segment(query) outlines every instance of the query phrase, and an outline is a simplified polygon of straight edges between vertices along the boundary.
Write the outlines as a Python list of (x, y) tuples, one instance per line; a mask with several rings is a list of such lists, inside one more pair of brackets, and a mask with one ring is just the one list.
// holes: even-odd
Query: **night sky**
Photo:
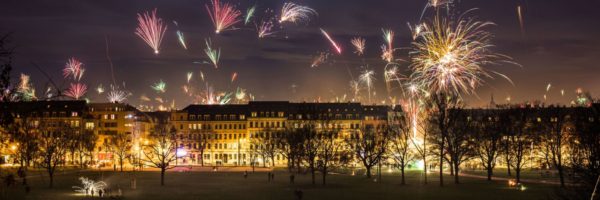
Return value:
[[(126, 84), (126, 88), (134, 94), (126, 101), (137, 105), (142, 94), (152, 98), (159, 96), (149, 86), (162, 79), (167, 83), (167, 92), (162, 97), (167, 100), (175, 99), (180, 108), (192, 102), (183, 95), (181, 87), (186, 81), (186, 73), (203, 71), (209, 83), (218, 91), (232, 91), (239, 86), (256, 96), (256, 100), (272, 100), (311, 101), (318, 97), (327, 100), (350, 92), (349, 81), (367, 65), (377, 73), (377, 99), (387, 96), (384, 86), (382, 72), (385, 63), (380, 58), (380, 47), (383, 43), (381, 28), (392, 28), (396, 33), (395, 47), (410, 47), (410, 32), (406, 22), (417, 23), (426, 0), (294, 0), (297, 4), (310, 6), (319, 13), (307, 24), (284, 24), (274, 38), (258, 39), (253, 25), (245, 26), (241, 23), (237, 25), (239, 29), (215, 35), (213, 26), (204, 7), (208, 0), (4, 0), (0, 6), (0, 31), (12, 33), (12, 43), (16, 48), (14, 77), (21, 73), (30, 74), (38, 91), (42, 91), (47, 80), (31, 63), (37, 64), (62, 86), (67, 87), (68, 83), (62, 79), (62, 69), (69, 57), (75, 57), (82, 61), (86, 70), (83, 80), (90, 88), (87, 96), (93, 101), (106, 101), (105, 95), (99, 96), (92, 90), (99, 84), (110, 85), (112, 81), (105, 50), (105, 38), (109, 38), (109, 48), (115, 71), (115, 77), (119, 85)], [(493, 92), (497, 102), (503, 102), (508, 95), (516, 102), (543, 98), (548, 82), (553, 85), (548, 95), (549, 103), (566, 103), (574, 99), (576, 89), (580, 87), (594, 94), (600, 94), (600, 69), (597, 60), (600, 56), (600, 0), (460, 0), (451, 9), (458, 13), (474, 8), (479, 8), (471, 15), (498, 24), (488, 30), (496, 35), (494, 51), (510, 56), (522, 66), (508, 65), (492, 66), (488, 68), (510, 76), (514, 85), (499, 77), (487, 81), (474, 95), (465, 96), (470, 105), (484, 105)], [(136, 14), (158, 8), (158, 14), (169, 26), (163, 41), (160, 54), (156, 55), (134, 32), (137, 25)], [(256, 20), (278, 15), (284, 0), (221, 0), (233, 3), (245, 14), (246, 7), (257, 4)], [(310, 67), (313, 57), (322, 52), (333, 52), (331, 46), (321, 34), (319, 28), (326, 29), (344, 50), (343, 54), (332, 56), (328, 63), (315, 68)], [(204, 38), (212, 38), (214, 45), (222, 48), (219, 70), (208, 64), (196, 64), (207, 59), (203, 51)], [(365, 57), (355, 56), (349, 40), (357, 35), (367, 39), (367, 48)], [(185, 50), (179, 45), (175, 32), (177, 28), (185, 34), (189, 50)], [(516, 9), (518, 5), (523, 5), (525, 30), (521, 34)], [(396, 56), (407, 60), (408, 50), (400, 50)], [(230, 80), (232, 72), (238, 72), (238, 79), (232, 84)], [(402, 69), (406, 70), (410, 62), (401, 62)], [(560, 89), (564, 89), (567, 93), (561, 98)], [(293, 84), (298, 86), (295, 93), (292, 89)], [(178, 28), (173, 24), (173, 19), (179, 23)]]

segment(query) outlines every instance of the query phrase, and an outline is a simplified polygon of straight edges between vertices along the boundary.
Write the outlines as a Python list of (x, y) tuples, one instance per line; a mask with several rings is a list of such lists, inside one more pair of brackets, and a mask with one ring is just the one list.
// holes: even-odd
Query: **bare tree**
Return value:
[(127, 135), (123, 133), (117, 133), (110, 136), (109, 143), (118, 162), (119, 163), (120, 171), (123, 172), (123, 168), (124, 160), (128, 158), (132, 147), (130, 137)]
[(535, 139), (535, 123), (531, 115), (531, 108), (527, 108), (523, 109), (510, 109), (511, 126), (506, 139), (507, 139), (510, 144), (508, 151), (508, 156), (510, 156), (510, 161), (509, 165), (515, 170), (516, 176), (516, 181), (520, 182), (521, 175), (521, 171), (525, 164), (526, 154), (531, 151), (532, 151), (531, 147)]
[(169, 164), (176, 160), (176, 131), (174, 127), (168, 128), (164, 125), (158, 125), (155, 129), (153, 133), (150, 134), (151, 139), (150, 144), (144, 146), (143, 151), (145, 157), (146, 158), (142, 160), (151, 167), (159, 168), (161, 171), (161, 186), (164, 186), (165, 172), (169, 169), (175, 167)]
[(439, 166), (439, 181), (440, 186), (444, 186), (443, 175), (443, 165), (446, 153), (446, 147), (447, 137), (450, 125), (454, 123), (451, 121), (456, 119), (454, 118), (456, 117), (450, 116), (451, 112), (447, 111), (452, 108), (455, 108), (461, 103), (456, 95), (448, 95), (441, 93), (436, 94), (431, 94), (429, 104), (430, 109), (429, 114), (430, 123), (435, 127), (432, 138), (438, 150)]
[(70, 129), (68, 125), (61, 122), (58, 122), (59, 129), (52, 128), (48, 123), (58, 123), (56, 122), (47, 122), (40, 125), (39, 132), (40, 130), (41, 134), (39, 145), (40, 150), (39, 153), (41, 159), (40, 166), (45, 169), (48, 173), (50, 181), (48, 187), (53, 188), (54, 174), (57, 167), (64, 163), (64, 158), (66, 154), (67, 150), (66, 146), (69, 141), (68, 135), (72, 133), (72, 129)]
[(317, 155), (318, 159), (317, 163), (319, 169), (322, 174), (322, 184), (326, 186), (326, 177), (330, 170), (334, 167), (343, 165), (347, 163), (348, 159), (342, 150), (342, 147), (337, 140), (340, 131), (336, 129), (332, 130), (325, 130), (321, 131), (318, 135), (318, 148)]
[(477, 156), (480, 160), (483, 166), (487, 172), (487, 180), (492, 181), (493, 171), (496, 165), (496, 160), (500, 154), (501, 148), (502, 130), (499, 115), (503, 115), (504, 112), (497, 110), (491, 110), (485, 113), (478, 121), (475, 125), (474, 133), (474, 137), (477, 141), (475, 144), (475, 152)]
[(397, 116), (393, 121), (394, 122), (390, 127), (391, 137), (390, 142), (389, 153), (389, 157), (393, 158), (397, 167), (401, 170), (401, 183), (402, 185), (406, 184), (405, 179), (405, 169), (411, 161), (412, 162), (417, 155), (410, 151), (412, 127), (411, 123), (412, 118), (406, 114), (401, 116)]
[(574, 183), (572, 187), (568, 187), (568, 189), (564, 195), (564, 199), (598, 199), (598, 192), (594, 193), (595, 188), (600, 175), (600, 145), (598, 145), (600, 142), (600, 107), (595, 106), (588, 108), (578, 107), (576, 112), (574, 122), (572, 134), (570, 135), (573, 137), (566, 141), (569, 145), (568, 151), (569, 155), (570, 167), (574, 175), (572, 180)]
[(96, 144), (98, 137), (93, 131), (84, 130), (82, 135), (81, 141), (79, 143), (77, 147), (77, 151), (79, 156), (80, 167), (83, 168), (87, 166), (84, 160), (85, 157), (89, 157), (88, 162), (92, 162), (93, 152), (96, 146)]
[(192, 136), (193, 141), (197, 144), (195, 146), (198, 151), (200, 155), (200, 162), (201, 166), (204, 166), (204, 153), (208, 146), (208, 137), (211, 135), (206, 131), (205, 130), (207, 129), (203, 129), (200, 131), (196, 131), (192, 134), (196, 134), (193, 138)]
[(568, 141), (567, 126), (571, 119), (571, 109), (562, 107), (549, 107), (546, 109), (544, 109), (543, 118), (543, 122), (542, 124), (546, 126), (545, 134), (542, 134), (542, 143), (546, 144), (551, 162), (558, 172), (560, 181), (561, 187), (565, 188), (564, 169), (564, 160), (563, 156), (566, 150), (566, 141)]
[(447, 153), (450, 158), (451, 170), (453, 170), (454, 180), (457, 185), (459, 182), (459, 173), (461, 164), (475, 156), (474, 151), (475, 141), (471, 136), (473, 133), (473, 120), (469, 112), (464, 109), (460, 108), (449, 109), (448, 111), (453, 118), (452, 122), (449, 126), (447, 134)]
[(366, 169), (367, 173), (366, 174), (367, 178), (371, 178), (371, 171), (372, 167), (380, 163), (385, 153), (388, 146), (389, 138), (389, 131), (380, 127), (366, 126), (357, 131), (350, 137), (346, 139), (346, 143), (356, 156)]

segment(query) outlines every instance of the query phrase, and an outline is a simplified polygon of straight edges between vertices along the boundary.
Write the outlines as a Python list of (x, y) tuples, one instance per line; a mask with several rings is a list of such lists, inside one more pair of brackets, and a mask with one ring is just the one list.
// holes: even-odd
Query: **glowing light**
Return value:
[(84, 96), (87, 91), (87, 87), (85, 84), (79, 83), (71, 83), (69, 88), (65, 91), (65, 95), (74, 99), (78, 100), (83, 96)]
[(328, 59), (329, 55), (328, 53), (322, 52), (318, 54), (320, 55), (315, 56), (312, 63), (311, 62), (311, 67), (317, 67), (323, 63)]
[(233, 29), (232, 26), (241, 21), (239, 18), (241, 16), (241, 12), (232, 5), (228, 3), (221, 4), (219, 0), (212, 0), (211, 2), (212, 7), (208, 5), (205, 5), (211, 19), (215, 28), (215, 32), (218, 34), (223, 31)]
[(251, 19), (254, 15), (256, 9), (256, 5), (254, 6), (253, 6), (247, 9), (244, 22), (246, 26), (250, 21)]
[(75, 191), (83, 195), (89, 195), (94, 196), (93, 192), (97, 192), (101, 190), (104, 190), (107, 186), (106, 182), (100, 181), (97, 182), (91, 179), (84, 177), (80, 177), (79, 179), (81, 182), (81, 186), (74, 186), (71, 188), (76, 189)]
[[(436, 18), (428, 30), (423, 32), (421, 40), (413, 42), (414, 50), (410, 53), (413, 55), (411, 68), (414, 70), (414, 77), (424, 88), (428, 88), (430, 93), (444, 93), (451, 92), (457, 94), (462, 92), (469, 93), (474, 93), (474, 89), (483, 82), (482, 77), (492, 77), (482, 66), (488, 64), (492, 64), (499, 60), (508, 59), (507, 57), (497, 54), (491, 52), (489, 42), (492, 37), (490, 33), (483, 29), (493, 24), (489, 22), (481, 22), (470, 19), (459, 18), (457, 22), (453, 23)], [(496, 72), (492, 72), (503, 77), (510, 81), (507, 77)]]
[(327, 38), (338, 54), (341, 54), (342, 52), (342, 50), (338, 45), (330, 36), (326, 31), (321, 28), (320, 30), (325, 37)]
[(151, 88), (154, 90), (158, 93), (165, 93), (166, 91), (166, 83), (161, 80), (160, 81), (152, 85)]
[(258, 38), (263, 38), (271, 36), (276, 33), (273, 30), (274, 24), (270, 21), (263, 21), (258, 25), (256, 25), (257, 35), (258, 33)]
[(216, 68), (218, 68), (218, 61), (219, 63), (221, 49), (213, 49), (212, 47), (212, 43), (210, 39), (210, 38), (205, 40), (206, 45), (206, 49), (204, 49), (205, 53), (209, 58), (212, 63), (215, 67)]
[(279, 23), (289, 22), (296, 23), (302, 22), (306, 22), (310, 21), (311, 14), (312, 15), (317, 15), (317, 12), (313, 9), (309, 7), (299, 5), (289, 2), (283, 4), (283, 6), (281, 10), (281, 15), (279, 21)]
[(358, 55), (363, 55), (366, 45), (366, 40), (364, 38), (356, 37), (351, 40), (351, 44), (355, 47), (355, 51), (354, 52)]
[(193, 72), (188, 72), (186, 78), (187, 78), (187, 82), (188, 84), (191, 80), (193, 75)]
[(177, 157), (183, 157), (187, 155), (187, 151), (185, 149), (181, 148), (180, 147), (177, 151)]
[(164, 34), (167, 29), (167, 25), (162, 23), (162, 19), (156, 16), (156, 8), (150, 13), (147, 12), (142, 15), (138, 13), (138, 21), (139, 25), (135, 33), (149, 45), (153, 49), (155, 54), (159, 53), (160, 44), (161, 44)]
[(373, 84), (375, 72), (374, 71), (365, 69), (359, 77), (359, 81), (366, 86), (368, 93), (368, 101), (371, 102), (371, 92), (373, 88)]
[(238, 73), (236, 72), (234, 72), (231, 77), (231, 82), (234, 82), (236, 79), (238, 75)]
[(63, 70), (63, 76), (66, 78), (70, 76), (75, 80), (78, 81), (81, 79), (85, 71), (85, 70), (83, 67), (83, 63), (74, 58), (70, 58), (66, 64), (64, 69)]
[(184, 36), (182, 32), (178, 30), (176, 33), (178, 37), (178, 39), (183, 48), (187, 50), (187, 47)]

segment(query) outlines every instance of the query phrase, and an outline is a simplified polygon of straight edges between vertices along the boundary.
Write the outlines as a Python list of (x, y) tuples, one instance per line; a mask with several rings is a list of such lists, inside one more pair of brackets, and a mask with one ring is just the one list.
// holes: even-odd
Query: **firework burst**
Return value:
[(322, 52), (318, 54), (320, 55), (315, 56), (312, 63), (311, 62), (311, 67), (317, 67), (323, 63), (325, 63), (327, 60), (329, 56), (329, 54), (324, 52)]
[(234, 29), (233, 26), (237, 23), (241, 21), (239, 17), (241, 16), (241, 12), (232, 5), (228, 3), (222, 3), (218, 0), (211, 0), (212, 6), (206, 5), (205, 6), (207, 10), (215, 28), (215, 33), (219, 34), (221, 32), (227, 30)]
[(275, 31), (273, 31), (274, 25), (272, 21), (268, 20), (264, 21), (260, 22), (262, 23), (256, 25), (257, 35), (258, 33), (258, 38), (263, 38), (273, 36), (274, 33), (275, 35)]
[[(483, 65), (496, 63), (495, 61), (506, 57), (490, 51), (491, 44), (489, 43), (492, 36), (489, 32), (485, 31), (487, 27), (494, 24), (490, 22), (482, 22), (471, 19), (464, 19), (462, 16), (454, 23), (436, 17), (432, 23), (431, 28), (425, 31), (422, 36), (422, 40), (413, 42), (414, 50), (410, 53), (413, 55), (411, 68), (414, 70), (413, 78), (422, 85), (423, 88), (428, 88), (431, 93), (451, 93), (455, 94), (466, 93), (473, 93), (475, 88), (483, 82), (482, 77), (492, 77), (483, 67)], [(495, 72), (494, 73), (502, 76), (508, 79), (507, 77)]]
[(158, 93), (165, 93), (166, 91), (166, 85), (167, 87), (166, 83), (161, 80), (160, 81), (152, 85), (152, 86), (150, 87)]
[(79, 81), (82, 77), (85, 71), (85, 70), (83, 67), (83, 63), (74, 58), (70, 58), (66, 64), (64, 69), (63, 70), (63, 75), (65, 78), (70, 77), (72, 77), (74, 80)]
[(279, 23), (289, 22), (296, 23), (302, 22), (306, 22), (310, 21), (310, 17), (313, 15), (317, 15), (317, 12), (313, 9), (309, 7), (299, 5), (289, 2), (283, 4), (283, 6), (281, 10), (281, 15), (279, 21)]
[(373, 85), (375, 78), (375, 72), (371, 70), (366, 69), (360, 74), (359, 78), (359, 82), (367, 88), (368, 96), (368, 101), (371, 102), (371, 93), (373, 89)]
[(253, 6), (247, 9), (246, 14), (244, 18), (244, 24), (247, 25), (250, 21), (251, 19), (254, 15), (256, 9), (256, 5), (254, 6)]
[(205, 53), (209, 58), (212, 63), (215, 67), (216, 68), (218, 68), (218, 64), (219, 62), (221, 49), (213, 49), (212, 47), (212, 43), (210, 39), (210, 38), (205, 40), (206, 45), (206, 49), (204, 49)]
[(364, 52), (366, 45), (366, 40), (364, 38), (358, 37), (356, 37), (351, 40), (351, 43), (355, 48), (354, 54), (355, 53), (360, 56), (364, 54)]
[(120, 103), (125, 101), (129, 95), (126, 92), (113, 87), (109, 93), (108, 91), (107, 100), (110, 102), (115, 102)]
[(167, 29), (167, 25), (163, 23), (162, 19), (157, 17), (155, 8), (151, 13), (147, 12), (142, 15), (138, 13), (138, 21), (139, 25), (135, 33), (149, 45), (153, 49), (155, 54), (159, 53), (160, 44), (161, 44), (164, 34)]
[(423, 24), (420, 24), (413, 26), (409, 24), (408, 23), (409, 28), (411, 31), (412, 35), (412, 39), (415, 40), (419, 37), (420, 37), (424, 30), (428, 29), (427, 28), (425, 23), (421, 23)]
[(395, 35), (393, 31), (388, 29), (382, 29), (383, 35), (384, 41), (385, 39), (386, 44), (382, 46), (382, 59), (388, 62), (389, 63), (393, 61), (394, 57), (394, 50), (393, 45), (394, 35)]
[(320, 30), (321, 32), (331, 44), (334, 48), (338, 54), (341, 54), (342, 53), (342, 49), (341, 48), (332, 38), (325, 30), (321, 28)]
[(78, 100), (83, 96), (85, 95), (87, 91), (87, 87), (85, 84), (79, 83), (71, 83), (69, 88), (66, 90), (64, 94), (69, 97), (74, 98), (72, 99)]

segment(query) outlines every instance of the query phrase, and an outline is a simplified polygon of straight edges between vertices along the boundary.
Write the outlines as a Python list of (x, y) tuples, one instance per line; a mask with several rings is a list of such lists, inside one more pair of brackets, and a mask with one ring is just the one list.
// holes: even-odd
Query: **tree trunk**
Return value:
[(310, 166), (312, 181), (312, 185), (315, 185), (315, 171), (314, 164), (311, 164)]
[(401, 167), (401, 184), (404, 185), (405, 185), (405, 167), (403, 164)]
[(323, 167), (322, 180), (322, 184), (325, 185), (326, 185), (327, 168), (326, 166)]
[(563, 176), (564, 171), (563, 173), (563, 169), (562, 165), (557, 165), (557, 168), (559, 175), (561, 187), (563, 188), (565, 187), (564, 174)]
[(459, 184), (459, 166), (458, 162), (455, 161), (455, 163), (453, 169), (455, 171), (454, 174), (455, 184)]
[(366, 166), (366, 172), (367, 178), (371, 178), (371, 166)]
[(492, 181), (493, 169), (492, 169), (490, 164), (488, 162), (487, 173), (487, 177), (488, 177), (487, 179), (488, 181)]
[(120, 171), (121, 172), (123, 172), (123, 159), (121, 159), (123, 158), (119, 159)]
[(520, 183), (520, 170), (521, 172), (520, 167), (518, 167), (515, 169), (516, 173), (516, 182), (519, 183)]
[(164, 186), (164, 180), (165, 172), (165, 168), (161, 168), (161, 186)]
[(53, 188), (53, 177), (54, 179), (53, 173), (54, 173), (53, 171), (49, 169), (48, 171), (49, 173), (49, 181), (50, 179), (49, 184), (49, 188)]
[[(440, 146), (442, 147), (440, 151), (440, 155), (439, 172), (439, 179), (440, 183), (439, 183), (442, 188), (444, 184), (443, 181), (443, 159), (444, 161), (443, 156), (443, 144)], [(444, 140), (443, 137), (442, 140)]]
[(427, 164), (426, 156), (423, 156), (424, 177), (424, 184), (427, 185), (428, 183), (427, 176), (428, 168), (429, 168)]

